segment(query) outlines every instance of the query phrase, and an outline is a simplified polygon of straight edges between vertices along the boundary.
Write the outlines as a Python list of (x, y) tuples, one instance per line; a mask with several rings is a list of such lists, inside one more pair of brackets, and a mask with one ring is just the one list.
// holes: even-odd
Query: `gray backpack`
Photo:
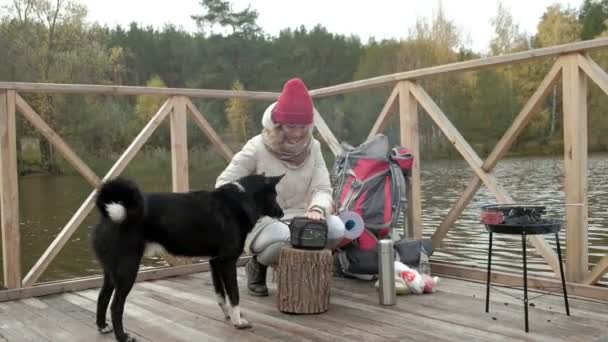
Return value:
[[(337, 156), (331, 174), (334, 187), (334, 205), (338, 215), (347, 211), (353, 211), (363, 218), (364, 228), (362, 233), (358, 238), (342, 245), (335, 254), (335, 270), (339, 274), (361, 278), (372, 279), (378, 272), (377, 243), (379, 239), (390, 238), (396, 241), (400, 239), (392, 232), (401, 214), (405, 217), (407, 180), (415, 158), (408, 149), (400, 146), (390, 148), (387, 136), (380, 134), (371, 138), (359, 146), (354, 147), (342, 142), (342, 150)], [(395, 243), (396, 253), (401, 261), (409, 265), (418, 264), (423, 243), (428, 255), (432, 250), (431, 242), (401, 240)]]

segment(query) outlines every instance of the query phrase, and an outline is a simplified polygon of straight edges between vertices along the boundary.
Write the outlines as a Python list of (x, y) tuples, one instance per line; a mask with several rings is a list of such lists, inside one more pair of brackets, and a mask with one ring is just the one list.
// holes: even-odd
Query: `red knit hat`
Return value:
[(276, 105), (273, 110), (272, 115), (272, 121), (277, 124), (300, 124), (307, 125), (313, 123), (313, 104), (312, 99), (304, 82), (298, 78), (293, 78), (286, 82), (280, 95)]

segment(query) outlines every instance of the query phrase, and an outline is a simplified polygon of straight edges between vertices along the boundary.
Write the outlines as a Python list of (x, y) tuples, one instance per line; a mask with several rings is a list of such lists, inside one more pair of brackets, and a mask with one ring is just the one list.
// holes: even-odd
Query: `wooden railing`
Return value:
[[(78, 85), (0, 82), (0, 154), (2, 241), (3, 245), (4, 283), (8, 290), (0, 291), (0, 301), (95, 286), (100, 284), (100, 277), (49, 284), (37, 284), (38, 280), (94, 206), (94, 200), (99, 183), (120, 174), (163, 120), (169, 115), (171, 128), (172, 186), (174, 191), (187, 191), (189, 187), (186, 121), (188, 114), (228, 162), (233, 154), (189, 98), (242, 98), (254, 100), (275, 100), (279, 93), (264, 92), (116, 86)], [(586, 53), (591, 50), (608, 47), (608, 38), (587, 41), (399, 73), (312, 90), (314, 98), (338, 95), (392, 84), (393, 90), (372, 127), (369, 136), (383, 131), (392, 113), (399, 113), (401, 144), (410, 148), (419, 156), (419, 105), (424, 110), (475, 172), (464, 191), (432, 236), (433, 244), (437, 247), (481, 186), (485, 185), (500, 203), (513, 203), (512, 199), (491, 172), (529, 122), (554, 84), (562, 79), (563, 89), (565, 186), (566, 204), (566, 271), (570, 294), (598, 298), (608, 298), (608, 289), (594, 285), (608, 270), (608, 256), (604, 256), (591, 271), (588, 266), (587, 217), (587, 77), (608, 94), (608, 76)], [(554, 64), (487, 158), (482, 160), (420, 84), (418, 80), (448, 73), (471, 71), (532, 60), (540, 57), (555, 57)], [(21, 113), (66, 159), (90, 184), (93, 190), (34, 266), (22, 277), (20, 247), (15, 118), (17, 112)], [(125, 95), (165, 95), (169, 97), (103, 178), (98, 177), (18, 93), (54, 93)], [(408, 192), (408, 234), (415, 239), (422, 236), (420, 172), (419, 157), (411, 173), (411, 185)], [(142, 271), (141, 280), (209, 269), (207, 264), (193, 264), (168, 257), (170, 264), (183, 264), (160, 270)], [(444, 274), (479, 280), (483, 279), (483, 271), (453, 265), (435, 264), (434, 270)], [(539, 253), (554, 271), (559, 269), (556, 254), (541, 236), (529, 237)], [(315, 127), (334, 154), (340, 151), (339, 143), (319, 113), (315, 111)], [(494, 281), (516, 285), (521, 279), (517, 274), (494, 272)], [(544, 289), (555, 284), (555, 280), (539, 278), (531, 281), (534, 286)]]

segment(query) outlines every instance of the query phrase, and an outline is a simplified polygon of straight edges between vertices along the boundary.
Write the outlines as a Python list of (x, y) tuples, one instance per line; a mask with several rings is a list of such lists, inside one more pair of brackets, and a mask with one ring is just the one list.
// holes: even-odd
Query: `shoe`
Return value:
[(269, 296), (268, 289), (266, 283), (267, 267), (258, 262), (255, 256), (250, 258), (246, 266), (247, 285), (249, 294), (255, 296)]

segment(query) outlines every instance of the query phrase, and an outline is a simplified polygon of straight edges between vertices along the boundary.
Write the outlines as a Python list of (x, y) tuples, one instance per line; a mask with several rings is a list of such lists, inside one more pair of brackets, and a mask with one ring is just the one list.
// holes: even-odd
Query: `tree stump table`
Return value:
[(280, 251), (278, 270), (278, 295), (277, 293), (279, 311), (287, 313), (306, 314), (322, 313), (327, 311), (329, 306), (333, 260), (331, 251), (326, 249), (320, 250), (311, 250), (297, 249), (290, 247), (285, 247)]

